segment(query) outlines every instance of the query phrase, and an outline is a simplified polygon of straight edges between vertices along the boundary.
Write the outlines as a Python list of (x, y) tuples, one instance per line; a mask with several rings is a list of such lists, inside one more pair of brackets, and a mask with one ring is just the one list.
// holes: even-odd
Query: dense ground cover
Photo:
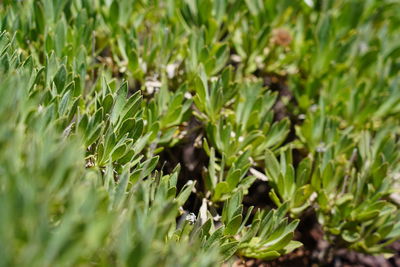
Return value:
[(400, 76), (400, 2), (393, 0), (316, 0), (300, 1), (278, 0), (35, 0), (5, 0), (0, 3), (0, 266), (212, 266), (237, 263), (282, 265), (299, 255), (297, 265), (358, 263), (363, 264), (396, 264), (396, 259), (369, 258), (369, 263), (362, 260), (358, 253), (389, 258), (398, 252), (400, 233), (400, 140)]

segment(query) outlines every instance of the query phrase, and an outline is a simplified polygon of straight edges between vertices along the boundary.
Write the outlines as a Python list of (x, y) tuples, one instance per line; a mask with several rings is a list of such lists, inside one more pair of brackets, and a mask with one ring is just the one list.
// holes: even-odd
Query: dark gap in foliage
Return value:
[[(295, 130), (295, 125), (301, 125), (303, 121), (296, 114), (298, 107), (297, 101), (289, 87), (287, 83), (288, 76), (284, 76), (274, 73), (267, 73), (265, 74), (259, 73), (263, 79), (264, 86), (268, 87), (271, 91), (278, 92), (278, 99), (273, 107), (274, 115), (274, 121), (278, 121), (288, 117), (290, 121), (290, 130), (288, 136), (282, 145), (288, 144), (292, 142), (297, 138)], [(299, 162), (307, 156), (308, 152), (304, 149), (293, 149), (293, 164), (296, 168)], [(284, 101), (288, 101), (288, 103), (284, 103)], [(282, 98), (288, 98), (285, 100)]]
[(192, 116), (185, 128), (188, 134), (181, 140), (181, 142), (173, 147), (166, 147), (160, 154), (160, 159), (159, 164), (163, 164), (163, 171), (166, 173), (171, 173), (174, 168), (180, 163), (181, 169), (179, 173), (177, 186), (179, 191), (190, 180), (196, 181), (196, 194), (191, 194), (188, 200), (185, 204), (183, 208), (189, 212), (197, 213), (201, 205), (202, 197), (201, 192), (205, 192), (204, 183), (202, 177), (202, 173), (203, 167), (208, 165), (208, 157), (202, 148), (195, 147), (196, 138), (200, 135), (204, 135), (203, 130), (200, 126), (200, 122)]

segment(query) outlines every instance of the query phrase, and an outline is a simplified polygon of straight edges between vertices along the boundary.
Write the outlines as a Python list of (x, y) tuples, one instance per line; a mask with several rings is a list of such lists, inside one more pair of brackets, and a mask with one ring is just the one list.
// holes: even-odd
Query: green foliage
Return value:
[(292, 215), (297, 216), (311, 205), (309, 200), (311, 195), (314, 191), (310, 183), (310, 179), (312, 170), (312, 162), (309, 158), (305, 158), (301, 161), (296, 169), (293, 166), (292, 153), (290, 150), (285, 152), (281, 151), (280, 163), (275, 156), (270, 150), (266, 150), (265, 158), (266, 174), (273, 187), (270, 192), (270, 196), (277, 206), (281, 206), (283, 201), (288, 203)]
[(248, 210), (245, 220), (242, 223), (242, 206), (237, 207), (240, 200), (239, 196), (234, 196), (228, 201), (227, 201), (222, 214), (222, 220), (227, 225), (224, 233), (235, 235), (239, 243), (239, 254), (243, 256), (267, 260), (273, 259), (290, 252), (303, 245), (299, 242), (293, 240), (294, 231), (297, 226), (299, 221), (295, 220), (289, 223), (285, 217), (287, 206), (283, 205), (277, 210), (267, 212), (258, 210), (255, 214), (251, 224), (248, 226), (244, 226), (252, 210)]
[[(400, 91), (399, 87), (400, 49), (398, 42), (400, 3), (389, 0), (312, 1), (166, 0), (56, 0), (6, 0), (0, 2), (0, 261), (0, 265), (43, 266), (95, 265), (138, 266), (213, 266), (242, 257), (270, 260), (290, 252), (302, 245), (293, 238), (299, 221), (309, 210), (316, 213), (325, 235), (333, 248), (347, 248), (366, 253), (391, 255), (386, 246), (400, 238), (399, 185)], [(277, 206), (256, 211), (243, 202), (243, 198), (257, 179), (269, 187), (269, 195), (262, 196)], [(185, 152), (197, 150), (206, 158), (196, 160)], [(187, 163), (190, 159), (199, 165), (195, 174)], [(202, 204), (198, 213), (194, 212), (199, 199)]]
[(368, 132), (362, 132), (357, 146), (348, 162), (341, 164), (331, 159), (322, 159), (319, 169), (314, 175), (312, 183), (318, 191), (317, 201), (319, 208), (318, 213), (319, 219), (326, 229), (328, 234), (334, 235), (336, 242), (345, 242), (347, 246), (372, 254), (386, 252), (385, 245), (400, 238), (399, 225), (399, 214), (395, 205), (386, 199), (393, 191), (392, 187), (395, 180), (393, 173), (389, 173), (390, 168), (400, 160), (397, 151), (398, 147), (393, 136), (387, 135), (386, 130), (377, 133), (373, 141)]

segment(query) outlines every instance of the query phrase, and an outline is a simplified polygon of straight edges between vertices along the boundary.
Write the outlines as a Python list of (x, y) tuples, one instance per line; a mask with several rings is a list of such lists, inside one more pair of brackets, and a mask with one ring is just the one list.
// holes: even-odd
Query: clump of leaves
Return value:
[[(0, 251), (0, 265), (112, 265), (213, 266), (242, 256), (270, 260), (290, 252), (301, 245), (293, 239), (298, 220), (310, 209), (314, 210), (332, 248), (348, 248), (366, 253), (390, 255), (387, 245), (399, 238), (398, 163), (400, 97), (398, 86), (400, 51), (398, 41), (400, 4), (392, 0), (285, 1), (195, 0), (141, 1), (121, 0), (28, 0), (20, 1), (4, 0), (0, 5), (0, 244), (9, 244)], [(257, 179), (272, 189), (263, 198), (272, 200), (278, 209), (258, 210), (243, 204), (243, 198)], [(174, 166), (182, 157), (174, 152), (189, 147), (185, 152), (202, 150), (206, 160), (197, 163), (196, 172), (183, 170), (187, 159)], [(200, 199), (202, 204), (197, 214), (192, 213)]]
[(363, 252), (374, 254), (391, 252), (384, 247), (400, 237), (399, 213), (395, 204), (390, 202), (387, 198), (392, 192), (393, 174), (388, 172), (388, 167), (399, 162), (399, 158), (396, 152), (398, 145), (394, 138), (383, 131), (376, 135), (373, 141), (369, 132), (363, 132), (358, 145), (354, 150), (351, 157), (347, 163), (343, 164), (330, 160), (321, 163), (319, 168), (313, 177), (312, 183), (316, 188), (318, 193), (317, 200), (319, 207), (319, 219), (327, 231), (327, 235), (334, 235), (329, 238), (338, 243), (343, 242), (350, 247)]

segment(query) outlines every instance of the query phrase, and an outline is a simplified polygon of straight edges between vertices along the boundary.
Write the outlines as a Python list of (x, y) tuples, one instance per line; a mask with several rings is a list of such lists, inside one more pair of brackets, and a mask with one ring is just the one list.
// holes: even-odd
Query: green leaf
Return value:
[(229, 222), (226, 226), (224, 233), (226, 235), (235, 235), (237, 232), (241, 224), (242, 220), (242, 215), (237, 215), (230, 221)]
[(216, 186), (218, 180), (217, 179), (215, 168), (216, 162), (215, 156), (215, 152), (213, 148), (211, 148), (209, 164), (208, 173), (208, 180), (207, 178), (209, 189), (214, 189)]
[(204, 245), (204, 249), (208, 249), (212, 247), (213, 246), (219, 245), (219, 243), (223, 236), (224, 232), (224, 228), (223, 226), (214, 231), (214, 233), (209, 237)]
[(189, 197), (195, 185), (195, 182), (191, 181), (190, 181), (185, 184), (185, 185), (182, 189), (178, 196), (176, 197), (176, 201), (180, 207), (181, 206), (186, 202), (186, 201)]
[(231, 241), (233, 242), (226, 243), (221, 246), (220, 249), (221, 252), (224, 257), (225, 260), (227, 260), (231, 257), (233, 256), (233, 255), (237, 250), (239, 246), (239, 242), (235, 241)]
[(61, 66), (58, 70), (54, 77), (53, 81), (56, 87), (57, 91), (58, 95), (59, 94), (62, 92), (67, 81), (67, 71), (65, 66), (63, 65), (61, 65)]
[(112, 111), (110, 121), (111, 119), (111, 123), (115, 124), (121, 114), (127, 100), (126, 100), (128, 88), (128, 86), (126, 82), (124, 82), (118, 90), (117, 95), (115, 99), (114, 105)]
[(341, 235), (344, 240), (350, 243), (354, 243), (355, 242), (360, 238), (360, 234), (359, 233), (347, 230), (344, 230)]
[(113, 204), (115, 208), (121, 205), (123, 200), (126, 193), (128, 183), (129, 179), (129, 173), (128, 168), (125, 168), (123, 172), (119, 178), (118, 184), (115, 191)]
[(238, 184), (240, 180), (241, 173), (242, 172), (238, 169), (235, 170), (229, 173), (226, 179), (226, 184), (227, 182), (230, 191), (232, 191)]
[(269, 179), (272, 181), (276, 183), (280, 174), (280, 166), (275, 156), (270, 150), (266, 149), (265, 155), (265, 159), (266, 173)]
[(227, 193), (231, 192), (231, 191), (227, 182), (221, 182), (216, 185), (214, 192), (213, 200), (216, 201), (220, 200), (223, 195)]

